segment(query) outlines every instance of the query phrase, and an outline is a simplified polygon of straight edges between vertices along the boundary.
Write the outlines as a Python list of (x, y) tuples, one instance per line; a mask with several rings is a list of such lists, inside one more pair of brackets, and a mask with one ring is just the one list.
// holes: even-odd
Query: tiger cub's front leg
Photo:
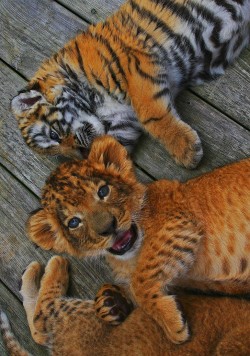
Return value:
[[(195, 130), (181, 120), (176, 111), (172, 102), (172, 97), (168, 82), (163, 79), (154, 69), (150, 70), (150, 62), (148, 66), (144, 62), (144, 72), (141, 68), (141, 72), (147, 73), (147, 75), (141, 75), (136, 67), (129, 78), (129, 84), (128, 89), (132, 104), (139, 120), (147, 131), (154, 137), (160, 140), (178, 164), (185, 166), (187, 168), (195, 168), (201, 160), (203, 153), (201, 142), (199, 137)], [(142, 62), (141, 60), (141, 67), (143, 68)]]
[(143, 249), (138, 261), (137, 267), (132, 278), (132, 292), (138, 305), (158, 323), (163, 329), (166, 335), (172, 342), (177, 344), (185, 342), (189, 337), (189, 333), (188, 326), (174, 295), (168, 295), (168, 289), (177, 277), (185, 274), (190, 268), (194, 262), (196, 253), (198, 249), (200, 240), (203, 234), (201, 228), (196, 223), (184, 218), (179, 217), (179, 221), (168, 221), (161, 229), (158, 233), (151, 238), (146, 236)]

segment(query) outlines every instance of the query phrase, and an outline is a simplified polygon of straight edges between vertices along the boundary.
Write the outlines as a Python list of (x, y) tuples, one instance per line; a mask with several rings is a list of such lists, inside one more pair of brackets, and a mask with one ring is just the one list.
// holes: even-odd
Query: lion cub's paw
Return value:
[(118, 286), (106, 284), (98, 292), (95, 299), (95, 308), (97, 316), (103, 320), (111, 325), (117, 325), (123, 322), (131, 312), (133, 310), (133, 306), (132, 302), (127, 299), (120, 288)]
[(40, 283), (41, 278), (44, 271), (42, 265), (35, 261), (31, 262), (23, 272), (22, 277), (19, 283), (19, 288), (20, 292), (23, 297), (36, 298), (38, 294)]
[(189, 328), (187, 322), (183, 322), (185, 323), (177, 330), (174, 330), (168, 331), (168, 336), (171, 341), (176, 344), (181, 344), (189, 340), (190, 336), (190, 333)]

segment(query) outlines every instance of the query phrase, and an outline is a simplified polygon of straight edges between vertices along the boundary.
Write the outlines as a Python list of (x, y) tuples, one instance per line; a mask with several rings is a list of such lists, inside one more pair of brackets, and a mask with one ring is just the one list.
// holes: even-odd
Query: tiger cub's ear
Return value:
[(20, 93), (12, 99), (11, 104), (11, 109), (13, 113), (17, 118), (21, 118), (27, 116), (30, 112), (34, 110), (37, 104), (42, 102), (45, 103), (46, 101), (40, 92), (39, 92), (35, 90), (30, 90), (28, 91), (22, 92)]
[(98, 137), (93, 141), (88, 158), (88, 161), (95, 163), (101, 163), (105, 165), (105, 167), (109, 167), (113, 166), (117, 170), (123, 173), (131, 171), (132, 167), (132, 161), (128, 158), (128, 153), (124, 147), (117, 140), (111, 136), (106, 135), (104, 136)]
[(40, 247), (44, 249), (49, 250), (53, 248), (55, 243), (55, 237), (52, 231), (45, 212), (43, 208), (38, 210), (34, 211), (30, 216), (27, 222), (26, 227), (28, 234), (29, 238), (36, 244)]

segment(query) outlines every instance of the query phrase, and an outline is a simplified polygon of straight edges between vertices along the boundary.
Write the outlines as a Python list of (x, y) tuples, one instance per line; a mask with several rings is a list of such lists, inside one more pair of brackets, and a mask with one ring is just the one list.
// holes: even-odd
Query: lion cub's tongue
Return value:
[(123, 249), (127, 244), (129, 242), (133, 235), (131, 230), (128, 230), (124, 232), (119, 234), (118, 235), (116, 240), (112, 247), (113, 250), (119, 251)]

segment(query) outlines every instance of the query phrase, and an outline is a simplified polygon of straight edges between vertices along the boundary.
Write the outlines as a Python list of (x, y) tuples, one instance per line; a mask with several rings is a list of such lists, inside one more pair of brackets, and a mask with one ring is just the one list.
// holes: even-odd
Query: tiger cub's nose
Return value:
[(114, 234), (116, 230), (117, 226), (117, 221), (115, 217), (113, 216), (110, 223), (107, 225), (103, 231), (99, 233), (100, 235), (104, 236), (108, 236)]

